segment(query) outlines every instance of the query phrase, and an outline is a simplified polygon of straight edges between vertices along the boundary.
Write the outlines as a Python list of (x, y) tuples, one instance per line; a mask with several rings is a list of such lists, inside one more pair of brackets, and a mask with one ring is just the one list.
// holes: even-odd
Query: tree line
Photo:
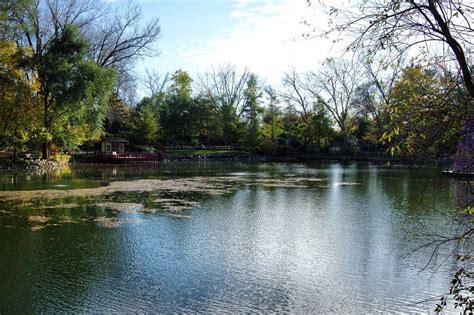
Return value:
[[(9, 0), (1, 2), (0, 65), (0, 149), (11, 148), (15, 151), (41, 151), (44, 158), (58, 153), (93, 147), (104, 136), (121, 137), (130, 140), (130, 150), (157, 150), (165, 146), (196, 145), (235, 145), (254, 152), (274, 155), (298, 152), (313, 154), (333, 151), (347, 153), (395, 154), (435, 158), (454, 155), (463, 130), (472, 116), (470, 83), (466, 81), (465, 71), (441, 62), (426, 63), (418, 57), (408, 58), (403, 54), (393, 55), (391, 51), (375, 50), (376, 45), (388, 45), (385, 37), (375, 32), (380, 28), (370, 27), (375, 33), (368, 40), (377, 44), (370, 46), (357, 39), (354, 43), (355, 53), (341, 57), (327, 59), (318, 71), (298, 72), (292, 69), (282, 75), (281, 84), (272, 87), (248, 69), (240, 70), (231, 65), (224, 65), (193, 77), (183, 69), (167, 75), (149, 71), (141, 80), (147, 95), (135, 104), (134, 98), (138, 79), (132, 70), (137, 58), (154, 55), (157, 49), (153, 45), (161, 35), (158, 18), (143, 24), (140, 8), (130, 3), (117, 12), (94, 0)], [(397, 12), (404, 7), (388, 8)], [(353, 25), (347, 21), (346, 29)], [(376, 41), (379, 35), (384, 41)]]
[(192, 78), (188, 72), (181, 70), (165, 75), (148, 72), (144, 81), (148, 95), (132, 107), (119, 100), (113, 103), (112, 108), (106, 120), (107, 135), (125, 137), (138, 146), (195, 146), (236, 145), (251, 151), (274, 155), (298, 151), (309, 154), (322, 153), (336, 150), (342, 153), (356, 153), (362, 151), (374, 154), (392, 153), (407, 156), (422, 155), (432, 157), (449, 156), (455, 153), (460, 134), (468, 118), (468, 112), (463, 104), (468, 96), (457, 73), (440, 67), (425, 67), (400, 59), (388, 66), (377, 60), (359, 57), (350, 59), (331, 59), (326, 61), (319, 71), (301, 73), (294, 70), (284, 74), (278, 88), (270, 86), (249, 70), (238, 70), (235, 66), (225, 65)]

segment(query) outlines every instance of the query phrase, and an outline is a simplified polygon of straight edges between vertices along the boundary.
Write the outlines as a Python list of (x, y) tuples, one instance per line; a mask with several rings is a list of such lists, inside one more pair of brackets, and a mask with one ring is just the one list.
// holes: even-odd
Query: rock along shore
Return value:
[(33, 160), (25, 160), (21, 159), (15, 162), (8, 160), (0, 160), (0, 171), (28, 170), (51, 170), (62, 167), (66, 166), (69, 164), (50, 160), (43, 160), (39, 159)]

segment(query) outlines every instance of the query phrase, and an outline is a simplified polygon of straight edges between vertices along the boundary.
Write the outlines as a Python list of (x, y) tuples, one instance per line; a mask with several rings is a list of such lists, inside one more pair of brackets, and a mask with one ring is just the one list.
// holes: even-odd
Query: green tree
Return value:
[(350, 150), (349, 138), (350, 134), (349, 126), (354, 124), (353, 120), (355, 119), (356, 115), (353, 100), (354, 93), (361, 76), (360, 65), (354, 61), (344, 60), (337, 60), (329, 59), (324, 67), (318, 73), (310, 73), (308, 76), (308, 83), (306, 87), (316, 100), (318, 104), (323, 106), (331, 116), (335, 122), (343, 138), (343, 146), (344, 150)]
[(192, 95), (192, 79), (188, 73), (179, 69), (171, 77), (171, 83), (166, 95), (165, 101), (160, 108), (160, 123), (162, 127), (165, 138), (168, 142), (171, 141), (175, 143), (180, 142), (190, 143), (196, 136), (194, 125), (195, 122), (193, 117), (194, 103)]
[(281, 132), (281, 112), (278, 107), (279, 101), (278, 97), (275, 91), (270, 86), (265, 89), (265, 94), (267, 95), (268, 103), (267, 107), (264, 113), (263, 122), (264, 123), (263, 128), (263, 135), (268, 138), (270, 138), (273, 143)]
[(375, 82), (367, 81), (357, 86), (355, 90), (352, 102), (355, 109), (356, 109), (357, 115), (349, 127), (351, 134), (354, 134), (357, 138), (359, 142), (365, 142), (373, 146), (379, 146), (381, 137), (388, 127), (388, 106), (382, 101), (376, 98), (377, 90)]
[(370, 133), (373, 142), (379, 142), (382, 135), (387, 129), (387, 125), (390, 117), (386, 114), (391, 106), (391, 95), (396, 82), (401, 76), (405, 59), (403, 56), (393, 59), (391, 63), (387, 65), (384, 60), (390, 58), (389, 54), (379, 56), (375, 59), (365, 56), (361, 59), (366, 81), (359, 84), (355, 91), (353, 101), (355, 109), (366, 118), (371, 119), (374, 125)]
[(18, 48), (14, 42), (10, 41), (0, 41), (0, 147), (13, 147), (15, 154), (18, 149), (23, 149), (30, 143), (35, 141), (35, 132), (41, 124), (39, 118), (41, 111), (39, 100), (37, 96), (39, 85), (35, 77), (29, 73), (28, 68), (24, 67), (24, 59), (28, 57), (28, 52)]
[(305, 125), (301, 116), (294, 108), (293, 106), (289, 105), (285, 108), (283, 113), (282, 120), (282, 126), (283, 132), (279, 135), (283, 145), (290, 147), (299, 149), (304, 146), (305, 134)]
[(281, 96), (289, 106), (286, 112), (285, 119), (293, 118), (286, 121), (291, 123), (289, 126), (293, 124), (294, 113), (299, 116), (297, 120), (298, 122), (296, 128), (291, 127), (292, 131), (288, 130), (289, 134), (293, 139), (297, 138), (299, 143), (303, 144), (305, 150), (312, 153), (315, 149), (314, 144), (314, 138), (315, 132), (314, 127), (314, 118), (315, 112), (319, 99), (319, 94), (310, 88), (307, 81), (302, 74), (294, 70), (284, 74), (283, 81), (283, 90)]
[(110, 99), (107, 112), (104, 123), (105, 133), (111, 135), (120, 135), (127, 138), (127, 137), (132, 131), (132, 111), (129, 106), (125, 104), (121, 98), (114, 94)]
[(134, 126), (135, 132), (134, 141), (139, 144), (152, 144), (158, 140), (158, 136), (159, 126), (158, 121), (157, 112), (152, 100), (146, 97), (136, 106), (134, 116)]
[(395, 86), (392, 93), (391, 122), (390, 131), (385, 133), (383, 139), (391, 144), (393, 150), (408, 155), (413, 155), (433, 158), (441, 154), (447, 154), (454, 153), (460, 134), (472, 110), (468, 107), (461, 106), (463, 103), (459, 97), (458, 82), (454, 81), (449, 77), (434, 71), (428, 71), (419, 66), (405, 68), (402, 76)]
[(230, 143), (236, 143), (240, 136), (240, 123), (239, 119), (243, 115), (244, 92), (250, 73), (246, 70), (239, 74), (234, 66), (228, 65), (219, 68), (218, 70), (207, 73), (202, 77), (200, 77), (200, 84), (202, 88), (202, 94), (212, 101), (216, 109), (218, 109), (222, 134), (222, 142), (226, 145)]
[[(130, 71), (134, 62), (139, 57), (153, 53), (152, 44), (159, 38), (161, 33), (157, 17), (146, 23), (141, 23), (141, 10), (130, 3), (119, 12), (107, 9), (100, 1), (90, 0), (7, 0), (1, 2), (0, 7), (5, 9), (3, 16), (0, 20), (1, 35), (15, 41), (23, 48), (27, 47), (33, 54), (31, 69), (38, 77), (41, 87), (39, 93), (43, 99), (44, 114), (42, 118), (44, 127), (36, 133), (44, 139), (43, 152), (44, 157), (48, 156), (50, 147), (69, 148), (88, 138), (97, 138), (101, 131), (104, 112), (105, 95), (109, 94), (110, 85), (114, 85), (116, 94), (121, 95), (121, 99), (126, 99), (129, 90), (135, 87)], [(87, 36), (87, 48), (76, 39), (76, 47), (66, 52), (58, 42), (67, 38), (70, 33), (76, 33), (75, 37)], [(56, 77), (64, 77), (68, 71), (67, 88), (74, 91), (59, 92), (61, 82), (54, 82)], [(79, 97), (80, 88), (78, 84), (72, 86), (73, 77), (77, 78), (76, 83), (83, 82), (83, 95)], [(80, 109), (73, 114), (67, 107), (74, 107), (74, 102)], [(64, 103), (64, 95), (71, 95)], [(89, 126), (82, 124), (85, 120)], [(55, 70), (61, 75), (56, 76)], [(77, 30), (71, 32), (71, 27)], [(75, 45), (65, 45), (70, 48)]]
[(212, 144), (216, 144), (220, 143), (220, 137), (222, 133), (218, 110), (215, 108), (214, 104), (211, 100), (204, 96), (200, 95), (193, 100), (195, 104), (192, 116), (194, 128), (197, 135), (197, 139), (199, 143), (208, 145)]
[(101, 133), (109, 99), (113, 90), (115, 76), (115, 72), (111, 69), (102, 68), (92, 61), (88, 60), (88, 44), (74, 25), (66, 25), (63, 29), (59, 30), (40, 54), (34, 54), (31, 60), (32, 68), (36, 69), (40, 86), (39, 93), (42, 99), (43, 109), (43, 125), (42, 129), (43, 143), (43, 158), (48, 158), (52, 144), (62, 149), (72, 149), (86, 140), (98, 138)]
[(247, 87), (244, 92), (244, 96), (243, 117), (245, 119), (246, 127), (246, 145), (253, 149), (257, 148), (259, 143), (260, 137), (260, 116), (264, 109), (260, 105), (260, 99), (262, 95), (257, 79), (256, 75), (251, 74), (247, 82)]
[(326, 149), (330, 144), (334, 136), (334, 131), (332, 127), (333, 124), (329, 116), (327, 111), (323, 105), (316, 103), (314, 107), (314, 111), (311, 117), (311, 123), (313, 126), (312, 130), (313, 132), (312, 138), (314, 139), (314, 144), (318, 151), (319, 150)]

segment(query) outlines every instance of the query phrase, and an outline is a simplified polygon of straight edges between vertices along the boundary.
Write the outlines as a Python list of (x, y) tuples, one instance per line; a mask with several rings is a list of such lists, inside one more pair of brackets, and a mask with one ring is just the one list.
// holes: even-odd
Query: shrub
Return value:
[(68, 163), (71, 157), (70, 155), (59, 153), (56, 154), (50, 157), (50, 160), (52, 160), (62, 164), (64, 164)]

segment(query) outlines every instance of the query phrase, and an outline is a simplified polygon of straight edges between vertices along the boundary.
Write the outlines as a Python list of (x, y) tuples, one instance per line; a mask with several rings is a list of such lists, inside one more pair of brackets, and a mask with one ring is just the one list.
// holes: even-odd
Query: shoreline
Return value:
[(116, 163), (103, 163), (90, 161), (84, 162), (73, 158), (71, 162), (62, 163), (50, 160), (27, 160), (21, 159), (15, 162), (8, 160), (0, 160), (0, 172), (25, 171), (50, 171), (59, 168), (65, 167), (71, 164), (84, 165), (88, 164), (93, 165), (140, 165), (179, 162), (259, 162), (263, 163), (280, 162), (292, 163), (311, 162), (362, 162), (379, 164), (388, 163), (393, 163), (405, 165), (430, 165), (437, 166), (450, 165), (449, 161), (437, 161), (430, 159), (411, 158), (384, 156), (356, 155), (334, 155), (330, 154), (324, 155), (312, 155), (306, 154), (275, 156), (268, 156), (246, 153), (237, 153), (227, 154), (200, 155), (193, 154), (185, 155), (165, 154), (161, 160), (151, 161)]
[(219, 154), (217, 155), (166, 155), (162, 161), (163, 162), (187, 162), (226, 161), (240, 161), (263, 162), (309, 162), (313, 161), (334, 162), (351, 162), (349, 161), (358, 162), (385, 163), (396, 163), (410, 165), (425, 164), (434, 165), (449, 165), (450, 161), (437, 161), (430, 159), (425, 159), (410, 157), (373, 156), (367, 155), (334, 155), (330, 154), (324, 155), (311, 155), (307, 154), (295, 155), (273, 156), (267, 156), (255, 154), (249, 154), (245, 155), (239, 154)]
[(70, 164), (67, 162), (60, 162), (49, 160), (36, 159), (32, 160), (20, 159), (14, 162), (10, 160), (0, 160), (0, 172), (19, 171), (37, 171), (39, 170), (48, 171), (64, 167)]

